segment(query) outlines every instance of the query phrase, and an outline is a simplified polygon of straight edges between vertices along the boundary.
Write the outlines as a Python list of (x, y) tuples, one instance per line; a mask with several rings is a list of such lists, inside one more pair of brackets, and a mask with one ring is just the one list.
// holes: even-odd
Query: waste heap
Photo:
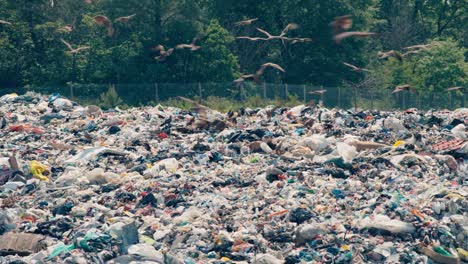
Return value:
[(302, 105), (292, 108), (243, 109), (223, 115), (193, 101), (191, 111), (162, 106), (103, 110), (96, 106), (82, 106), (58, 95), (44, 96), (33, 92), (20, 96), (12, 94), (0, 97), (0, 263), (261, 263), (461, 263), (468, 260), (468, 162), (468, 109), (423, 112), (416, 109), (394, 112), (327, 109)]

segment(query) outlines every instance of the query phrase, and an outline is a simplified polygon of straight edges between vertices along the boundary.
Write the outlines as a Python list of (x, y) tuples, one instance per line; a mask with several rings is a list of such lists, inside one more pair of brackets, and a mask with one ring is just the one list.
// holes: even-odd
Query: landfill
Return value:
[(161, 106), (103, 110), (96, 106), (83, 106), (57, 94), (50, 96), (29, 92), (23, 95), (9, 94), (0, 98), (0, 263), (168, 263), (172, 264), (227, 263), (291, 264), (298, 263), (468, 263), (468, 109), (422, 111), (415, 108), (402, 111), (346, 110), (304, 105), (291, 108), (270, 107), (221, 113), (196, 105), (190, 110)]

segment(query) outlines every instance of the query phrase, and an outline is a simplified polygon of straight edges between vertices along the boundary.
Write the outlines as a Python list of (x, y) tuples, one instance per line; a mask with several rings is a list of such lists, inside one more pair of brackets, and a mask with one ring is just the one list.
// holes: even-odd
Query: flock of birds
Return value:
[[(373, 32), (353, 31), (348, 31), (353, 26), (353, 20), (349, 14), (344, 16), (336, 17), (334, 21), (330, 23), (332, 29), (334, 42), (339, 45), (344, 39), (352, 37), (365, 38), (377, 35)], [(257, 27), (256, 30), (265, 36), (260, 37), (242, 36), (235, 38), (240, 40), (257, 41), (272, 41), (281, 40), (283, 45), (287, 42), (291, 44), (300, 43), (311, 42), (312, 38), (292, 37), (286, 35), (291, 31), (299, 28), (299, 24), (289, 23), (277, 36)], [(434, 44), (421, 44), (404, 48), (404, 54), (394, 50), (384, 51), (379, 51), (377, 55), (379, 59), (387, 59), (392, 57), (402, 62), (404, 58), (416, 54), (418, 54), (431, 48)], [(160, 54), (154, 58), (159, 62), (163, 62), (174, 53), (175, 50), (187, 49), (193, 52), (202, 48), (195, 43), (200, 39), (196, 36), (190, 44), (179, 44), (172, 48), (167, 48), (160, 44), (150, 49)], [(259, 85), (260, 79), (267, 68), (272, 68), (284, 73), (286, 72), (283, 67), (277, 64), (269, 62), (261, 65), (259, 69), (253, 74), (245, 74), (233, 81), (239, 89), (245, 81), (253, 81)], [(107, 17), (102, 15), (95, 16), (94, 20), (96, 24), (105, 28), (109, 37), (114, 36), (115, 32), (114, 23), (127, 23), (137, 15), (135, 14), (127, 16), (119, 17), (113, 20), (113, 21)], [(63, 39), (61, 39), (68, 49), (71, 54), (76, 54), (84, 50), (90, 49), (90, 46), (83, 46), (75, 48), (69, 43)], [(407, 83), (396, 87), (393, 93), (398, 93), (404, 91), (408, 91), (418, 94), (417, 90)], [(234, 23), (235, 26), (240, 27), (250, 26), (259, 20), (258, 18), (244, 20)], [(372, 72), (371, 70), (365, 69), (349, 63), (343, 62), (345, 66), (349, 67), (352, 71), (360, 73), (365, 72)], [(67, 25), (59, 30), (69, 33), (74, 30), (73, 26)], [(458, 86), (445, 89), (447, 92), (459, 90), (463, 89), (463, 87)], [(318, 94), (323, 95), (326, 91), (324, 89), (310, 92), (312, 94)], [(12, 23), (4, 20), (0, 20), (0, 24), (12, 25)], [(87, 4), (91, 4), (93, 0), (84, 0)], [(51, 0), (51, 5), (53, 6), (53, 0)]]

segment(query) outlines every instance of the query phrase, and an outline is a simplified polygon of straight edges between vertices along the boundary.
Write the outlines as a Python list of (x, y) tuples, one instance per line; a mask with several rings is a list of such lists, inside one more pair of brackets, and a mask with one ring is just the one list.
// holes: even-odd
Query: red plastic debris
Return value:
[(164, 139), (168, 138), (168, 135), (164, 132), (162, 132), (158, 134), (158, 138), (160, 139)]
[(435, 151), (441, 151), (445, 152), (448, 151), (452, 151), (457, 150), (463, 147), (463, 145), (467, 142), (466, 140), (458, 139), (453, 139), (455, 140), (446, 141), (442, 141), (437, 143), (432, 146), (432, 149)]

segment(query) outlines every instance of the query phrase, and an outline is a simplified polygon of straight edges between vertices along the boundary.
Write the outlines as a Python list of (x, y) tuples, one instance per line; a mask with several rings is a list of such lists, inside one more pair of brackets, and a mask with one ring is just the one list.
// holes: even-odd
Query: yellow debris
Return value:
[(48, 172), (49, 170), (49, 168), (45, 165), (35, 160), (34, 160), (30, 162), (30, 172), (32, 173), (33, 177), (38, 179), (42, 181), (49, 181), (49, 179), (48, 177), (43, 175), (44, 172)]
[(394, 147), (398, 147), (404, 144), (406, 142), (399, 140), (395, 142), (393, 146)]
[(468, 251), (465, 250), (461, 248), (457, 248), (457, 251), (460, 256), (460, 258), (464, 260), (464, 261), (468, 261)]

